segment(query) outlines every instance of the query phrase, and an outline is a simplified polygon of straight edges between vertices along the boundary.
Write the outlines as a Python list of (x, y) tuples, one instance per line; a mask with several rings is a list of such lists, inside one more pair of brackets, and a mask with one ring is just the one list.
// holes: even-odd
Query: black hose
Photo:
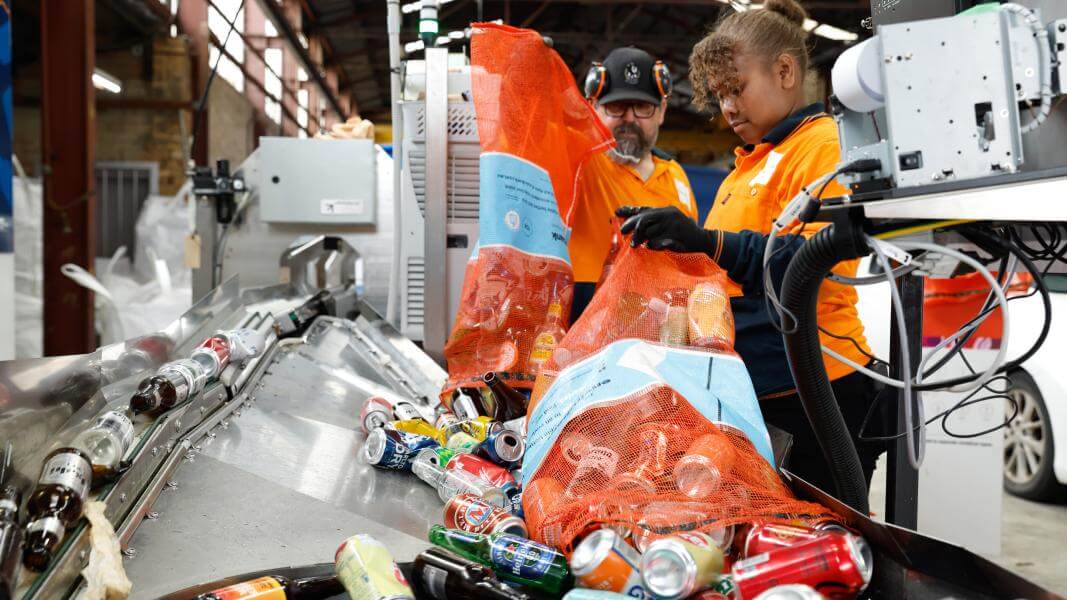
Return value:
[(840, 262), (856, 258), (867, 253), (859, 228), (834, 224), (821, 229), (803, 245), (789, 264), (782, 285), (782, 303), (786, 310), (783, 325), (791, 313), (799, 320), (785, 328), (784, 343), (794, 381), (804, 409), (827, 463), (837, 489), (836, 497), (862, 514), (869, 514), (867, 485), (856, 448), (835, 397), (823, 360), (817, 320), (818, 293), (821, 283), (832, 268)]

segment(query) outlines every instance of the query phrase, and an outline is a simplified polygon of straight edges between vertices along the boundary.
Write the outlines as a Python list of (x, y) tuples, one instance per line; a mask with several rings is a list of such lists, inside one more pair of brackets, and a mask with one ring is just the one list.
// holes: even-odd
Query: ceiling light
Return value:
[(122, 84), (120, 80), (99, 68), (95, 68), (91, 78), (95, 88), (109, 92), (113, 94), (119, 94), (122, 90)]

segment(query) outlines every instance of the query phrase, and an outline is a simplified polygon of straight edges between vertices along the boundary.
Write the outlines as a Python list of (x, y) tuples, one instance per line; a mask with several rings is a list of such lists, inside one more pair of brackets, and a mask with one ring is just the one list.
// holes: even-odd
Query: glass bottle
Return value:
[(43, 571), (51, 560), (55, 550), (64, 538), (66, 528), (72, 525), (81, 517), (82, 507), (91, 482), (92, 469), (89, 457), (81, 450), (71, 447), (62, 447), (50, 453), (44, 463), (38, 483), (27, 504), (28, 521), (23, 562), (30, 570)]
[(430, 547), (415, 558), (411, 581), (418, 591), (435, 600), (479, 600), (484, 598), (499, 600), (529, 600), (530, 596), (499, 581), (488, 566), (470, 560), (438, 547)]
[(23, 532), (19, 522), (19, 507), (21, 503), (22, 495), (16, 487), (8, 485), (0, 493), (0, 598), (14, 598), (19, 570), (19, 552), (22, 546)]
[(343, 594), (345, 590), (335, 575), (331, 575), (296, 578), (290, 578), (279, 575), (269, 575), (230, 585), (195, 596), (196, 600), (321, 600)]
[(622, 235), (617, 227), (612, 236), (610, 249), (606, 257), (602, 267), (602, 271), (594, 288), (594, 294), (598, 291), (609, 276), (618, 257), (622, 244)]
[(528, 400), (525, 395), (507, 384), (494, 372), (487, 372), (483, 377), (483, 381), (487, 387), (486, 391), (492, 398), (492, 412), (491, 416), (495, 421), (504, 422), (526, 416)]
[(460, 494), (467, 493), (477, 495), (493, 505), (503, 508), (508, 507), (508, 500), (504, 491), (485, 480), (465, 471), (448, 469), (438, 463), (437, 457), (429, 453), (420, 452), (415, 458), (412, 464), (412, 471), (416, 476), (436, 489), (441, 500), (445, 502)]
[(300, 306), (290, 312), (275, 318), (274, 329), (277, 336), (280, 339), (301, 336), (315, 318), (327, 312), (326, 302), (333, 296), (328, 290), (322, 290), (313, 296)]
[(159, 414), (185, 402), (201, 390), (207, 378), (200, 364), (189, 359), (183, 359), (163, 365), (156, 374), (142, 381), (130, 402), (130, 410), (135, 414)]
[(490, 535), (474, 534), (458, 530), (448, 529), (440, 525), (434, 525), (429, 532), (430, 541), (467, 559), (490, 567), (501, 579), (529, 587), (547, 594), (558, 595), (571, 586), (572, 578), (565, 556), (553, 548), (528, 539), (501, 532), (494, 533)]
[(543, 366), (551, 357), (554, 351), (567, 332), (562, 323), (562, 308), (558, 299), (554, 299), (548, 308), (545, 321), (535, 337), (532, 350), (528, 362), (528, 371), (535, 375), (539, 374)]
[(123, 411), (109, 411), (100, 416), (92, 427), (78, 435), (71, 445), (81, 450), (88, 456), (92, 469), (92, 488), (106, 481), (113, 480), (118, 474), (121, 462), (132, 443), (134, 436), (134, 429), (132, 421)]

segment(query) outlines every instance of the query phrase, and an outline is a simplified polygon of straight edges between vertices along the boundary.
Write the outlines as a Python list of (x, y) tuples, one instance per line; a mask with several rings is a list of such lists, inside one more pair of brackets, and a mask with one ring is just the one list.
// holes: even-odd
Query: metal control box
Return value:
[(245, 175), (253, 182), (259, 196), (262, 220), (269, 223), (358, 224), (375, 224), (377, 216), (376, 154), (373, 140), (329, 140), (276, 137), (261, 137), (253, 172)]

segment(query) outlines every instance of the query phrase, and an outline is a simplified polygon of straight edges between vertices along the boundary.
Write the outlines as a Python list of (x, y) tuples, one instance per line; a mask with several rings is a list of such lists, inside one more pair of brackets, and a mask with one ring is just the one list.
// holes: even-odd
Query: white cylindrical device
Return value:
[(884, 85), (879, 57), (881, 44), (877, 36), (847, 49), (837, 60), (832, 70), (832, 81), (833, 93), (844, 106), (856, 112), (871, 112), (883, 107), (885, 103)]

